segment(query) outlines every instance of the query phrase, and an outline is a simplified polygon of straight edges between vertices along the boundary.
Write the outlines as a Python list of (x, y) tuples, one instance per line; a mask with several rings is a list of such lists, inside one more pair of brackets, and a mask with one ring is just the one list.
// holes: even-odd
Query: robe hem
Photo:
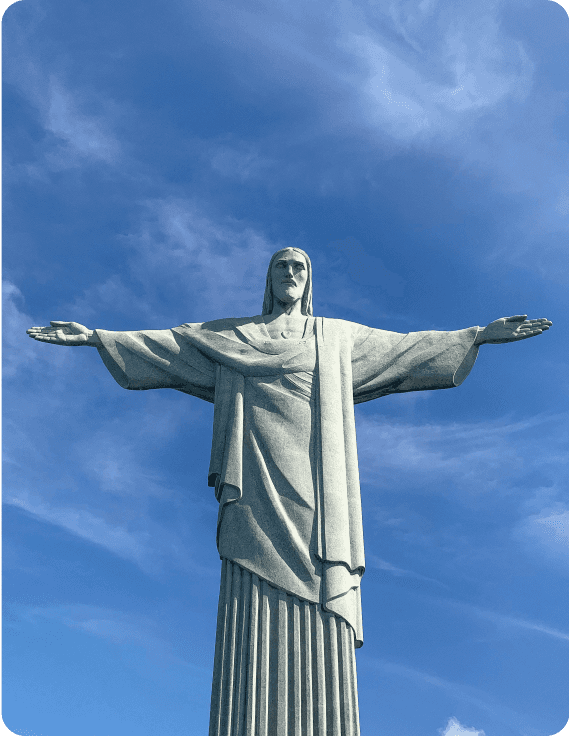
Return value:
[(354, 636), (355, 648), (360, 648), (363, 644), (363, 640), (358, 640), (356, 631), (352, 624), (344, 617), (334, 611), (330, 610), (323, 604), (321, 600), (314, 600), (300, 595), (274, 583), (261, 575), (256, 571), (239, 562), (228, 557), (225, 557), (220, 554), (220, 560), (227, 560), (259, 578), (273, 588), (284, 592), (288, 595), (311, 604), (319, 606), (323, 612), (328, 613), (345, 622), (352, 629)]

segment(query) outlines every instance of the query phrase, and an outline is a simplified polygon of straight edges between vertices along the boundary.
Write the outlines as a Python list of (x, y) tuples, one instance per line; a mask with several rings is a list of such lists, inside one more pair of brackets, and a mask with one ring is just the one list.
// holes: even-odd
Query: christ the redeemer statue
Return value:
[(359, 734), (355, 650), (363, 644), (360, 581), (365, 568), (354, 412), (354, 404), (395, 393), (456, 387), (469, 375), (481, 344), (511, 342), (539, 335), (553, 323), (545, 319), (527, 320), (525, 315), (499, 319), (482, 328), (402, 334), (335, 319), (313, 317), (311, 265), (308, 255), (295, 247), (275, 252), (269, 264), (262, 315), (186, 324), (171, 329), (118, 332), (92, 330), (73, 322), (52, 322), (50, 327), (32, 327), (27, 333), (36, 340), (67, 346), (95, 345), (103, 361), (121, 387), (137, 390), (172, 388), (215, 404), (209, 481), (219, 502), (217, 543), (222, 565), (209, 736), (355, 736)]

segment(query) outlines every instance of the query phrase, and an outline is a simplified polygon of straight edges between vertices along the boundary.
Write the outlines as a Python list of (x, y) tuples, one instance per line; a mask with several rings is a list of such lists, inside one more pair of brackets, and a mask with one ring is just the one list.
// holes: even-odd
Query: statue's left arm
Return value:
[(119, 332), (96, 329), (95, 334), (100, 342), (97, 349), (105, 365), (115, 380), (124, 388), (135, 390), (144, 390), (156, 388), (173, 388), (209, 401), (213, 403), (215, 384), (215, 364), (205, 356), (181, 334), (174, 329)]
[(480, 345), (513, 342), (535, 336), (548, 329), (552, 323), (547, 319), (527, 320), (525, 314), (512, 317), (499, 319), (484, 327), (473, 327), (455, 331), (429, 331), (404, 334), (369, 328), (360, 328), (355, 336), (352, 352), (352, 365), (354, 402), (359, 403), (393, 393), (450, 388), (460, 385), (468, 375), (475, 362)]
[(142, 390), (158, 388), (172, 388), (214, 402), (216, 365), (199, 351), (186, 336), (184, 327), (164, 330), (110, 331), (99, 329), (91, 330), (75, 322), (52, 321), (49, 327), (32, 327), (26, 332), (35, 340), (52, 344), (70, 346), (91, 346), (96, 347), (106, 367), (121, 387), (133, 390)]

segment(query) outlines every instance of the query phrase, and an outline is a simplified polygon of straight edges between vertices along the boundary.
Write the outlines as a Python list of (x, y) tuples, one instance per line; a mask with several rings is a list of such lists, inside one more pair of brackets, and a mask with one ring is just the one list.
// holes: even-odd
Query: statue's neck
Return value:
[(306, 316), (302, 314), (301, 307), (302, 306), (301, 299), (299, 299), (291, 303), (286, 303), (275, 299), (274, 302), (274, 306), (271, 314), (266, 316), (268, 321), (278, 320), (283, 322), (305, 320)]

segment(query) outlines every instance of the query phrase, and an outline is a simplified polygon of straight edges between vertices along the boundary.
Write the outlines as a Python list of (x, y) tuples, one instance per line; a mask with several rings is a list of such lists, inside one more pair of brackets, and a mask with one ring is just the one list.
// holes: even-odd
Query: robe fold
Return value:
[(102, 344), (98, 351), (114, 379), (126, 389), (172, 388), (215, 403), (209, 482), (220, 504), (217, 534), (218, 553), (272, 585), (341, 617), (353, 628), (356, 648), (363, 643), (360, 595), (360, 581), (365, 567), (354, 411), (354, 404), (394, 393), (455, 387), (465, 379), (474, 364), (479, 349), (474, 345), (478, 327), (449, 332), (428, 331), (403, 334), (376, 329), (341, 320), (309, 317), (301, 340), (271, 340), (262, 316), (186, 324), (172, 329), (119, 332), (95, 330)]

